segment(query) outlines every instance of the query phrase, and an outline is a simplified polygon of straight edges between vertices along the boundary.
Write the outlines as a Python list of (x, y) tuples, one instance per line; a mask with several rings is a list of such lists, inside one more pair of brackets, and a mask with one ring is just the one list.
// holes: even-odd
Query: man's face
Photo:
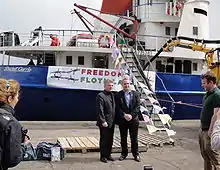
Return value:
[(122, 83), (123, 90), (125, 91), (129, 91), (130, 89), (130, 80), (124, 80)]
[(209, 91), (211, 91), (214, 85), (212, 81), (211, 80), (208, 84), (206, 77), (205, 79), (203, 79), (201, 80), (202, 88), (203, 86), (204, 90)]
[(106, 84), (104, 88), (106, 92), (107, 91), (109, 92), (112, 91), (113, 87), (114, 84), (109, 82), (109, 83)]

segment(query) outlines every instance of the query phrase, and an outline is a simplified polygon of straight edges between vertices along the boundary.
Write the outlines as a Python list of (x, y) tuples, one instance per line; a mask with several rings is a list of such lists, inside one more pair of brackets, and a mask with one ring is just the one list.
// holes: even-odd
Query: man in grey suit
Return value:
[(96, 101), (97, 122), (97, 124), (98, 128), (99, 126), (100, 132), (100, 144), (99, 142), (100, 148), (100, 160), (105, 163), (109, 162), (108, 161), (108, 160), (113, 161), (115, 161), (114, 160), (111, 155), (111, 152), (113, 143), (113, 139), (115, 123), (115, 103), (114, 94), (111, 92), (113, 87), (113, 81), (109, 80), (105, 80), (104, 85), (104, 91), (99, 93), (97, 96)]

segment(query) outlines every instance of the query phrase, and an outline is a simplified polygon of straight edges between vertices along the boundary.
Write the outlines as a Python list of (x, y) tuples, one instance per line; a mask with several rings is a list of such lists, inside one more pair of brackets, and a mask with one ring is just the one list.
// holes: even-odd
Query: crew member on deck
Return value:
[(11, 168), (17, 166), (22, 160), (22, 143), (28, 143), (29, 138), (27, 135), (27, 129), (24, 129), (17, 119), (15, 117), (15, 111), (14, 109), (19, 100), (19, 97), (20, 85), (16, 80), (12, 80), (0, 79), (0, 128), (1, 126), (0, 134), (1, 138), (0, 139), (0, 170), (8, 170), (8, 168)]
[(33, 38), (32, 36), (33, 40), (36, 38), (38, 38), (38, 41), (34, 44), (32, 45), (35, 46), (39, 46), (39, 42), (41, 37), (43, 36), (42, 28), (40, 25), (38, 28), (34, 29), (33, 34)]
[(51, 45), (49, 46), (60, 46), (60, 42), (59, 39), (55, 36), (51, 34), (50, 33), (50, 37), (52, 41), (51, 40)]

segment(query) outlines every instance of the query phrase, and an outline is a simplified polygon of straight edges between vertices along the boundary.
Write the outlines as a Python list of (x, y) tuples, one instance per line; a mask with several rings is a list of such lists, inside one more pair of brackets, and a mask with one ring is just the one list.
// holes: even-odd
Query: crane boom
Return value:
[[(219, 85), (220, 81), (220, 62), (214, 62), (214, 52), (220, 50), (220, 48), (214, 48), (206, 47), (206, 44), (220, 44), (220, 40), (210, 40), (196, 39), (188, 37), (184, 37), (180, 36), (181, 37), (176, 37), (169, 39), (155, 55), (151, 58), (149, 62), (148, 62), (144, 65), (143, 70), (145, 70), (150, 64), (153, 61), (163, 52), (169, 52), (173, 51), (170, 49), (173, 47), (178, 47), (188, 49), (195, 51), (204, 52), (205, 54), (205, 58), (207, 62), (208, 68), (216, 74), (217, 78), (217, 82)], [(184, 40), (189, 42), (183, 42)]]

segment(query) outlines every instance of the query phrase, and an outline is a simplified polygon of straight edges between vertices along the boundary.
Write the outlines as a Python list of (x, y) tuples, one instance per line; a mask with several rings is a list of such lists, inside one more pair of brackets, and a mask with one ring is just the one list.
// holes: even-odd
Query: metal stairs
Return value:
[[(149, 127), (150, 128), (156, 131), (161, 130), (169, 131), (167, 130), (170, 129), (170, 125), (168, 121), (165, 121), (164, 116), (170, 116), (165, 114), (164, 115), (163, 109), (160, 105), (158, 101), (155, 93), (152, 89), (150, 84), (149, 79), (144, 72), (139, 60), (138, 57), (137, 51), (131, 47), (126, 46), (128, 47), (124, 48), (121, 48), (121, 54), (124, 61), (124, 63), (127, 67), (129, 73), (133, 80), (133, 84), (135, 88), (141, 95), (141, 111), (143, 116), (146, 112), (152, 121), (152, 126), (148, 125), (147, 126), (149, 131)], [(168, 136), (169, 136), (168, 132), (167, 131)]]
[(149, 78), (147, 77), (146, 76), (139, 61), (135, 52), (133, 48), (124, 48), (126, 49), (121, 49), (123, 58), (128, 67), (128, 68), (132, 74), (132, 79), (133, 77), (135, 89), (139, 92), (140, 92), (142, 100), (144, 99), (146, 101), (145, 106), (146, 106), (150, 109), (152, 109), (153, 105), (158, 104), (159, 104), (149, 82)]

